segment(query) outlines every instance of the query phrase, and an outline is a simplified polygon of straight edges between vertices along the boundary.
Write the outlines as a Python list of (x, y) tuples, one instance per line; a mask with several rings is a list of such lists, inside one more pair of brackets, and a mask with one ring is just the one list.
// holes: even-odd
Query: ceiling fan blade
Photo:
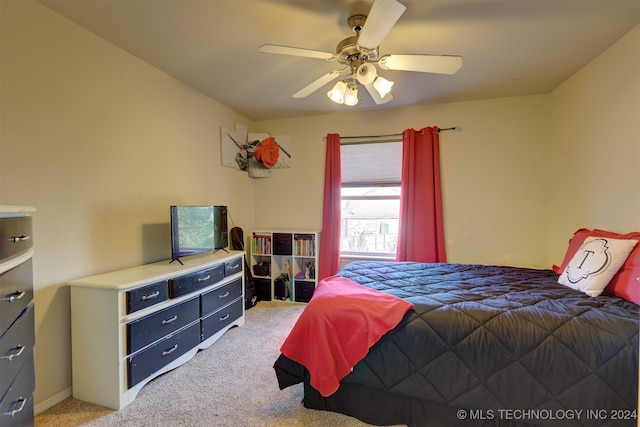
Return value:
[(391, 70), (412, 71), (445, 74), (455, 74), (462, 66), (462, 56), (446, 55), (422, 55), (416, 54), (414, 55), (386, 55), (380, 58), (378, 65), (384, 69)]
[(292, 97), (297, 98), (303, 98), (309, 95), (317, 90), (329, 82), (341, 76), (345, 70), (336, 70), (329, 72), (292, 95)]
[(383, 104), (388, 102), (392, 100), (393, 98), (394, 97), (390, 94), (392, 93), (388, 93), (383, 97), (381, 97), (377, 90), (373, 87), (373, 83), (369, 83), (364, 85), (366, 89), (372, 98), (376, 103), (377, 104)]
[(406, 7), (396, 0), (375, 0), (363, 27), (359, 34), (358, 43), (362, 48), (371, 50), (377, 48), (386, 35), (404, 12)]
[(308, 49), (278, 45), (266, 44), (259, 47), (259, 51), (265, 53), (270, 53), (288, 55), (321, 59), (330, 60), (335, 59), (335, 55), (331, 53), (327, 52), (320, 51)]

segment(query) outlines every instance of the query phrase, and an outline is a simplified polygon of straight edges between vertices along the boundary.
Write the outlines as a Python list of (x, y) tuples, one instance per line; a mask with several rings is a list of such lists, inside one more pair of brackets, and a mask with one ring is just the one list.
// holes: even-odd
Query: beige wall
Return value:
[(35, 248), (34, 269), (36, 328), (36, 406), (59, 394), (69, 392), (71, 384), (69, 291), (65, 284), (67, 280), (147, 262), (170, 258), (169, 227), (169, 205), (184, 203), (201, 204), (218, 203), (228, 205), (236, 225), (248, 228), (253, 218), (253, 182), (244, 174), (233, 169), (220, 167), (220, 126), (233, 128), (236, 122), (251, 124), (246, 118), (193, 90), (36, 3), (1, 1), (2, 30), (0, 204), (35, 206), (38, 210), (34, 217)]
[(548, 96), (543, 95), (414, 107), (405, 109), (300, 118), (259, 122), (255, 126), (276, 134), (290, 133), (293, 144), (293, 169), (274, 171), (272, 179), (256, 182), (256, 221), (259, 226), (285, 227), (289, 225), (321, 228), (322, 192), (313, 188), (322, 189), (325, 145), (323, 138), (327, 133), (338, 133), (345, 136), (401, 133), (405, 129), (437, 125), (441, 127), (462, 126), (461, 132), (450, 131), (441, 133), (443, 197), (448, 258), (450, 262), (473, 263), (491, 263), (545, 267), (545, 235), (539, 231), (545, 229), (545, 178), (546, 156)]
[[(255, 123), (187, 87), (36, 3), (0, 1), (1, 31), (0, 204), (35, 206), (36, 368), (36, 409), (46, 407), (71, 391), (69, 291), (63, 283), (73, 278), (165, 258), (168, 254), (168, 206), (173, 203), (224, 203), (229, 205), (234, 223), (248, 230), (256, 228), (319, 228), (321, 223), (322, 190), (324, 162), (324, 136), (329, 132), (351, 135), (387, 134), (430, 125), (462, 126), (462, 132), (441, 133), (447, 245), (450, 261), (506, 264), (545, 267), (559, 261), (570, 233), (579, 226), (599, 226), (621, 231), (640, 230), (638, 66), (638, 28), (551, 94), (414, 107), (399, 110), (320, 116)], [(236, 122), (249, 126), (251, 131), (291, 135), (293, 168), (274, 171), (269, 179), (250, 180), (245, 173), (220, 166), (220, 127), (233, 128)], [(583, 170), (599, 169), (603, 163), (615, 165), (597, 179)], [(572, 192), (582, 181), (586, 178), (595, 192)], [(567, 163), (576, 147), (586, 151), (570, 168)], [(585, 201), (583, 210), (574, 204)]]
[(568, 80), (551, 94), (549, 160), (548, 164), (549, 180), (547, 247), (547, 258), (549, 262), (561, 259), (568, 238), (578, 227), (602, 228), (620, 232), (640, 230), (640, 26), (636, 26), (619, 41)]

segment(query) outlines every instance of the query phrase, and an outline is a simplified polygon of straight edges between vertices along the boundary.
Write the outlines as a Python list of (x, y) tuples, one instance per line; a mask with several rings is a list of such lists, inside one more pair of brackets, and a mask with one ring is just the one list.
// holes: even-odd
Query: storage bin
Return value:
[(292, 255), (292, 233), (273, 233), (273, 255)]
[(315, 289), (315, 283), (310, 281), (294, 281), (295, 291), (295, 302), (309, 302), (312, 296)]
[(262, 262), (262, 263), (254, 265), (253, 268), (253, 272), (255, 276), (269, 276), (270, 274), (270, 267), (271, 267), (270, 263), (264, 262)]
[(271, 279), (266, 279), (254, 278), (254, 283), (257, 297), (258, 301), (271, 301)]

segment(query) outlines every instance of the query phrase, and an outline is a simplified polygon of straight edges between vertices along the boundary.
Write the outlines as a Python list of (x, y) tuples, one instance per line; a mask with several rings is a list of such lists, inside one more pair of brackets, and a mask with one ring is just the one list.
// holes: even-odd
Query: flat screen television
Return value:
[(170, 206), (172, 260), (178, 260), (183, 257), (208, 252), (213, 252), (221, 249), (226, 250), (228, 243), (227, 206), (204, 206), (182, 205), (182, 206)]

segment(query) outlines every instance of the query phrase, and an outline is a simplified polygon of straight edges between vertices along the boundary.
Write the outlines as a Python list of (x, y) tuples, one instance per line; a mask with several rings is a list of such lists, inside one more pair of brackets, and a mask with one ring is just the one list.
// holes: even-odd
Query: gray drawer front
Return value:
[(242, 259), (243, 258), (239, 257), (229, 261), (225, 262), (224, 269), (225, 278), (241, 271), (242, 269)]
[(198, 321), (194, 323), (139, 353), (133, 356), (128, 358), (128, 389), (134, 386), (190, 350), (199, 345), (200, 341), (200, 326)]
[(18, 426), (22, 427), (34, 425), (34, 415), (33, 392), (35, 388), (35, 376), (33, 358), (25, 363), (15, 379), (0, 402), (0, 426), (7, 427), (11, 427)]
[(201, 333), (203, 341), (209, 338), (228, 325), (242, 316), (244, 303), (242, 298), (240, 298), (219, 310), (201, 319), (201, 326), (202, 330)]
[(198, 291), (223, 279), (224, 277), (224, 265), (220, 264), (206, 270), (169, 280), (170, 294), (170, 298), (174, 298)]
[(0, 261), (10, 258), (27, 250), (32, 247), (33, 242), (32, 233), (32, 217), (18, 217), (16, 218), (0, 218)]
[(127, 313), (132, 313), (143, 309), (164, 301), (168, 299), (168, 285), (167, 281), (163, 281), (155, 283), (126, 292)]
[(0, 336), (3, 334), (33, 299), (33, 285), (32, 260), (30, 259), (11, 269), (0, 275)]
[(201, 295), (201, 316), (205, 316), (221, 307), (228, 304), (242, 295), (242, 279), (239, 278), (229, 283)]
[(126, 325), (127, 333), (127, 354), (131, 354), (187, 325), (200, 317), (199, 304), (199, 296), (186, 301), (131, 322)]
[(19, 370), (27, 361), (32, 359), (33, 351), (33, 347), (35, 343), (34, 332), (34, 311), (32, 303), (28, 307), (5, 334), (0, 339), (0, 391), (6, 390), (13, 381)]

